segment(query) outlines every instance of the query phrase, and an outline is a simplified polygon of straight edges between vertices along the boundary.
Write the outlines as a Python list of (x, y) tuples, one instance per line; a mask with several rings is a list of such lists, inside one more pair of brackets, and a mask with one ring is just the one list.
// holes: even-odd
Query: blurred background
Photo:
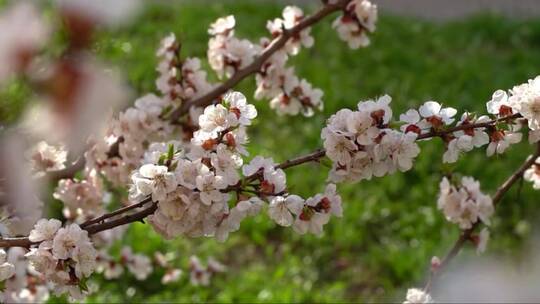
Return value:
[[(216, 276), (208, 287), (193, 287), (187, 274), (178, 282), (163, 286), (158, 272), (142, 283), (129, 276), (112, 282), (100, 281), (101, 289), (88, 301), (174, 301), (303, 302), (402, 301), (406, 289), (413, 286), (422, 286), (433, 255), (443, 256), (459, 234), (458, 228), (446, 222), (436, 207), (438, 184), (444, 173), (453, 170), (480, 179), (484, 193), (493, 193), (497, 187), (521, 162), (532, 149), (526, 142), (514, 146), (505, 155), (487, 159), (483, 148), (469, 153), (452, 166), (442, 165), (443, 142), (435, 141), (420, 143), (422, 151), (413, 170), (360, 183), (338, 186), (344, 201), (344, 218), (330, 220), (322, 237), (296, 235), (292, 230), (276, 226), (264, 214), (244, 223), (223, 245), (212, 239), (179, 239), (166, 242), (148, 226), (140, 223), (132, 225), (123, 242), (130, 243), (135, 251), (151, 254), (156, 250), (176, 253), (180, 267), (187, 270), (189, 257), (194, 254), (204, 259), (214, 257), (227, 266), (227, 272)], [(380, 7), (379, 22), (370, 47), (352, 51), (337, 36), (331, 25), (332, 17), (312, 28), (315, 46), (290, 59), (299, 75), (324, 91), (325, 110), (310, 118), (277, 116), (266, 102), (255, 102), (259, 115), (256, 125), (248, 130), (251, 137), (250, 153), (273, 158), (279, 162), (321, 147), (320, 131), (331, 114), (342, 108), (355, 108), (358, 101), (386, 94), (392, 96), (395, 116), (430, 99), (458, 109), (485, 113), (485, 103), (496, 89), (508, 89), (540, 74), (540, 2), (532, 0), (510, 1), (499, 0), (485, 1), (374, 0)], [(235, 14), (237, 36), (254, 40), (267, 35), (266, 21), (280, 15), (286, 1), (149, 1), (131, 25), (112, 31), (100, 32), (93, 48), (98, 57), (121, 68), (138, 94), (155, 92), (156, 64), (155, 51), (161, 38), (173, 31), (182, 43), (183, 56), (206, 57), (208, 25), (221, 16)], [(487, 254), (519, 261), (531, 245), (540, 209), (538, 195), (528, 183), (513, 188), (504, 199), (494, 218)], [(307, 165), (287, 171), (290, 191), (306, 197), (323, 191), (328, 168), (317, 165)], [(19, 119), (31, 92), (21, 83), (13, 83), (0, 91), (0, 122), (10, 123)], [(248, 96), (254, 95), (254, 79), (248, 78), (236, 89)], [(308, 14), (317, 8), (319, 1), (293, 1)], [(469, 248), (456, 260), (477, 259), (474, 249)], [(53, 209), (61, 203), (50, 200)], [(213, 73), (209, 73), (211, 80), (218, 81)]]

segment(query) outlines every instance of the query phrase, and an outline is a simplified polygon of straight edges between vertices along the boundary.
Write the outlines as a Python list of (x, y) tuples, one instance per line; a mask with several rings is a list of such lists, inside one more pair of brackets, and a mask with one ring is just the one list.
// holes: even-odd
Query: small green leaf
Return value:
[(169, 161), (173, 161), (172, 160), (174, 156), (174, 146), (173, 144), (169, 144), (168, 149), (168, 153), (167, 158)]
[(167, 156), (166, 154), (162, 154), (158, 160), (158, 165), (164, 165), (166, 160), (167, 160)]

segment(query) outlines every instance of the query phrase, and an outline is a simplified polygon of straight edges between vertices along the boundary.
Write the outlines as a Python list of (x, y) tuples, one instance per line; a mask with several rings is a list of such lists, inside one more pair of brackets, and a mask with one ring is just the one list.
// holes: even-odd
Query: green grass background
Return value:
[[(406, 288), (423, 284), (431, 255), (444, 255), (458, 234), (458, 228), (447, 223), (436, 209), (438, 184), (443, 173), (451, 169), (481, 180), (483, 190), (491, 194), (532, 149), (525, 142), (514, 147), (505, 155), (487, 159), (483, 149), (469, 153), (453, 166), (442, 166), (442, 142), (435, 140), (421, 143), (422, 151), (411, 171), (359, 183), (339, 185), (344, 203), (344, 218), (332, 218), (322, 237), (296, 235), (291, 229), (277, 227), (264, 215), (244, 221), (241, 228), (224, 244), (205, 238), (164, 241), (146, 225), (134, 224), (124, 239), (137, 251), (151, 254), (156, 250), (176, 252), (178, 259), (174, 262), (186, 271), (189, 256), (195, 254), (203, 258), (213, 256), (228, 265), (228, 272), (217, 276), (209, 287), (192, 287), (186, 275), (176, 284), (164, 286), (159, 283), (160, 271), (144, 282), (135, 281), (129, 274), (113, 282), (103, 282), (99, 291), (89, 301), (204, 301), (271, 302), (402, 301)], [(248, 130), (251, 137), (250, 152), (281, 161), (313, 150), (321, 145), (320, 132), (327, 117), (343, 107), (355, 108), (358, 101), (386, 94), (392, 95), (394, 113), (398, 114), (427, 100), (435, 100), (462, 110), (485, 112), (485, 103), (496, 89), (507, 89), (537, 75), (540, 64), (540, 20), (517, 21), (489, 15), (476, 16), (465, 20), (441, 24), (408, 18), (382, 15), (370, 47), (351, 51), (330, 26), (332, 17), (314, 27), (315, 46), (291, 60), (299, 75), (324, 91), (325, 110), (310, 118), (277, 116), (264, 101), (253, 101), (254, 79), (246, 79), (237, 88), (256, 104), (259, 114), (256, 124)], [(141, 94), (155, 91), (155, 50), (161, 37), (172, 31), (182, 40), (184, 56), (206, 57), (207, 26), (219, 16), (234, 14), (237, 21), (237, 36), (255, 39), (266, 34), (265, 21), (279, 16), (283, 6), (264, 1), (192, 1), (179, 4), (150, 6), (129, 26), (116, 31), (99, 33), (94, 49), (99, 57), (123, 69), (132, 86)], [(504, 199), (493, 221), (492, 240), (487, 251), (503, 255), (519, 255), (530, 236), (538, 213), (538, 196), (527, 183), (521, 187), (514, 187)], [(323, 191), (328, 168), (316, 165), (306, 165), (288, 170), (289, 191), (305, 196)], [(12, 122), (20, 115), (29, 93), (25, 86), (14, 82), (0, 93), (0, 120)], [(130, 285), (136, 288), (135, 296), (129, 298), (125, 292)], [(306, 7), (307, 14), (316, 7)], [(465, 255), (475, 255), (470, 248)]]

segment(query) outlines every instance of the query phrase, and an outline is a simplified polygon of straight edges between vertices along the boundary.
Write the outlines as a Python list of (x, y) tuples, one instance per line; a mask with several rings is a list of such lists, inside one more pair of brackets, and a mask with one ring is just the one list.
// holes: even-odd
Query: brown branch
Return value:
[[(424, 288), (428, 293), (431, 288), (432, 283), (435, 278), (459, 253), (465, 244), (470, 240), (473, 233), (480, 225), (480, 221), (477, 221), (472, 227), (464, 231), (456, 241), (450, 250), (442, 260), (440, 264), (435, 271), (432, 271)], [(492, 199), (495, 208), (500, 202), (502, 198), (517, 181), (522, 178), (524, 172), (533, 165), (535, 164), (537, 158), (540, 157), (540, 143), (538, 143), (535, 153), (526, 160), (513, 174), (509, 176), (501, 186), (499, 186)]]
[(304, 19), (292, 28), (283, 31), (281, 35), (272, 41), (266, 48), (252, 63), (245, 67), (236, 71), (233, 76), (211, 91), (200, 97), (186, 102), (172, 112), (170, 116), (172, 122), (177, 121), (180, 117), (188, 112), (191, 107), (196, 106), (202, 107), (210, 105), (213, 101), (233, 87), (246, 77), (259, 71), (263, 65), (273, 54), (284, 46), (290, 38), (297, 36), (303, 30), (311, 26), (332, 13), (343, 9), (350, 0), (341, 0), (334, 4), (326, 4), (318, 11), (314, 14)]
[(85, 164), (85, 160), (84, 156), (80, 156), (76, 161), (65, 168), (60, 170), (52, 171), (47, 172), (44, 176), (44, 178), (51, 180), (57, 180), (65, 178), (70, 178), (74, 176), (77, 172), (83, 169)]
[[(287, 160), (277, 165), (276, 168), (285, 169), (299, 165), (310, 162), (318, 161), (326, 155), (326, 150), (322, 148), (311, 153), (289, 160)], [(255, 173), (249, 176), (245, 177), (244, 183), (248, 183), (262, 177), (264, 171), (260, 170)]]
[(15, 238), (10, 238), (0, 239), (0, 248), (15, 247), (22, 247), (26, 248), (30, 247), (34, 243), (29, 240), (28, 237), (17, 237)]
[[(106, 221), (106, 220), (143, 206), (151, 201), (150, 196), (140, 202), (126, 206), (114, 211), (89, 220), (80, 225), (84, 229), (91, 235), (120, 226), (138, 221), (142, 221), (148, 216), (154, 213), (158, 207), (158, 203), (154, 202), (146, 208), (134, 213), (128, 214), (113, 220)], [(325, 156), (325, 151), (323, 148), (309, 154), (290, 160), (288, 160), (276, 166), (278, 168), (285, 169), (303, 164), (309, 162), (316, 161)], [(16, 238), (12, 238), (0, 239), (0, 248), (15, 247), (23, 247), (28, 248), (32, 245), (37, 244), (32, 242), (26, 237), (18, 237)], [(247, 179), (262, 173), (257, 172), (251, 176), (247, 177)], [(236, 189), (234, 187), (229, 190), (232, 191)], [(265, 195), (269, 193), (261, 193)]]
[(110, 213), (105, 214), (101, 216), (91, 219), (81, 224), (80, 227), (84, 229), (85, 228), (92, 225), (103, 222), (107, 219), (134, 209), (141, 207), (147, 203), (152, 201), (150, 196), (138, 203), (132, 204), (116, 210)]
[(464, 124), (450, 128), (442, 130), (431, 130), (430, 132), (422, 134), (417, 137), (417, 140), (435, 137), (442, 137), (449, 134), (459, 131), (463, 131), (464, 130), (490, 127), (499, 122), (505, 122), (513, 120), (521, 117), (521, 114), (514, 114), (512, 115), (503, 117), (484, 122), (478, 123), (468, 124)]
[(307, 155), (306, 155), (289, 160), (287, 160), (277, 166), (276, 167), (276, 168), (285, 169), (299, 165), (304, 163), (317, 161), (322, 158), (326, 155), (326, 150), (324, 149), (319, 149)]
[(84, 230), (87, 230), (89, 234), (93, 234), (127, 224), (139, 221), (143, 221), (146, 217), (153, 214), (157, 210), (158, 204), (157, 202), (153, 202), (149, 207), (138, 212), (132, 214), (126, 215), (117, 219), (109, 221), (103, 223), (88, 227)]
[[(150, 196), (142, 201), (119, 209), (114, 211), (89, 220), (81, 224), (81, 228), (87, 230), (89, 234), (93, 234), (119, 226), (142, 220), (153, 213), (157, 210), (157, 202), (152, 202), (151, 206), (137, 212), (112, 220), (106, 221), (106, 220), (143, 206), (151, 201)], [(475, 128), (483, 128), (491, 126), (496, 123), (502, 121), (507, 121), (522, 117), (518, 114), (510, 116), (496, 119), (486, 122), (474, 124), (462, 125), (444, 130), (437, 131), (433, 130), (418, 137), (418, 139), (422, 139), (439, 136), (443, 136), (457, 131)], [(534, 163), (536, 158), (540, 155), (540, 145), (538, 151), (513, 174), (497, 191), (493, 198), (493, 203), (497, 204), (510, 187), (521, 177), (522, 173)], [(284, 162), (277, 165), (276, 168), (285, 169), (307, 163), (317, 161), (324, 157), (326, 153), (325, 149), (319, 149), (311, 153)], [(455, 256), (470, 237), (472, 233), (478, 224), (477, 222), (471, 229), (465, 231), (442, 262), (441, 267), (445, 265)], [(27, 237), (12, 238), (0, 239), (0, 247), (29, 247), (35, 243), (29, 241)], [(244, 183), (252, 181), (263, 175), (262, 170), (244, 178)], [(226, 188), (227, 192), (240, 190), (239, 185)], [(431, 278), (427, 285), (430, 286)]]

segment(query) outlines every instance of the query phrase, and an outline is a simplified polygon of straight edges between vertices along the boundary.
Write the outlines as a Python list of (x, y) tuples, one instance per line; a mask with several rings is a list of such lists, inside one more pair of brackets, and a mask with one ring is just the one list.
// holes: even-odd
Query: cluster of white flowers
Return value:
[[(378, 16), (377, 11), (377, 6), (369, 1), (367, 0), (354, 0), (349, 2), (342, 15), (335, 20), (332, 25), (336, 30), (340, 38), (344, 41), (346, 41), (351, 49), (357, 49), (360, 47), (364, 47), (368, 46), (370, 42), (368, 34), (374, 32), (376, 28), (376, 24)], [(337, 2), (334, 0), (329, 3)]]
[(81, 283), (95, 271), (97, 264), (96, 262), (98, 253), (89, 238), (87, 231), (83, 230), (76, 224), (71, 224), (65, 227), (61, 228), (61, 221), (54, 219), (48, 220), (42, 219), (36, 223), (34, 228), (30, 233), (29, 238), (31, 242), (40, 242), (38, 248), (31, 248), (29, 253), (25, 254), (34, 270), (42, 275), (45, 280), (53, 284), (55, 293), (58, 294), (68, 293), (71, 298), (78, 299), (82, 299), (85, 287)]
[(158, 266), (165, 270), (163, 275), (161, 279), (161, 284), (170, 284), (178, 281), (181, 277), (183, 273), (182, 269), (177, 268), (172, 265), (171, 261), (175, 259), (175, 254), (173, 253), (162, 254), (161, 252), (156, 252), (154, 255), (154, 260)]
[(32, 169), (36, 174), (37, 176), (41, 176), (46, 172), (64, 169), (67, 156), (67, 151), (61, 146), (56, 146), (50, 145), (44, 141), (40, 141), (36, 146), (32, 148), (28, 156), (30, 160)]
[(540, 158), (537, 158), (535, 164), (534, 164), (524, 172), (523, 178), (527, 181), (533, 183), (533, 188), (538, 190), (539, 188), (540, 190)]
[[(280, 114), (296, 115), (300, 113), (310, 117), (316, 109), (322, 109), (323, 104), (321, 100), (323, 93), (320, 89), (313, 88), (311, 84), (304, 79), (300, 79), (295, 75), (294, 68), (285, 66), (289, 56), (293, 56), (298, 54), (302, 46), (308, 48), (312, 46), (314, 42), (313, 38), (310, 34), (310, 28), (308, 27), (287, 40), (285, 47), (275, 52), (263, 65), (256, 77), (257, 85), (255, 96), (258, 100), (264, 98), (270, 99), (270, 105)], [(253, 62), (254, 58), (271, 45), (271, 40), (267, 38), (262, 38), (259, 44), (254, 44), (247, 40), (240, 40), (234, 36), (235, 19), (232, 15), (219, 19), (211, 25), (209, 32), (212, 36), (209, 42), (208, 57), (211, 66), (221, 78), (225, 74), (228, 78), (239, 69)], [(303, 20), (304, 16), (303, 12), (300, 8), (293, 6), (287, 6), (283, 12), (283, 19), (277, 18), (268, 22), (267, 27), (273, 39), (278, 39), (283, 34), (283, 30), (290, 30)]]
[[(446, 129), (455, 122), (456, 109), (449, 107), (444, 107), (439, 103), (435, 101), (427, 101), (418, 110), (410, 109), (405, 113), (400, 115), (400, 120), (403, 124), (401, 130), (407, 133), (416, 133), (419, 135), (425, 135), (433, 132), (442, 138), (446, 145), (446, 150), (443, 156), (443, 163), (452, 163), (456, 162), (462, 153), (471, 151), (472, 149), (488, 145), (486, 152), (487, 156), (491, 156), (495, 154), (502, 154), (511, 145), (521, 141), (522, 134), (517, 132), (520, 126), (516, 124), (509, 124), (505, 126), (492, 125), (476, 128), (472, 126), (476, 124), (480, 125), (491, 121), (489, 116), (484, 115), (478, 117), (471, 113), (466, 112), (462, 114), (461, 119), (454, 125), (458, 130), (454, 132), (446, 132)], [(493, 98), (487, 104), (488, 112), (492, 114), (498, 114), (501, 107), (501, 113), (511, 114), (511, 108), (498, 103), (507, 96), (498, 91), (493, 94)]]
[(211, 68), (221, 77), (225, 76), (230, 77), (238, 70), (248, 65), (253, 62), (254, 58), (260, 51), (260, 47), (245, 39), (239, 39), (234, 36), (234, 30), (236, 22), (234, 16), (230, 15), (226, 17), (220, 18), (210, 25), (208, 32), (212, 37), (209, 41), (207, 55)]
[(405, 304), (423, 304), (432, 303), (434, 302), (431, 296), (426, 292), (420, 289), (414, 288), (412, 288), (407, 290), (406, 300), (402, 303)]
[(437, 203), (438, 209), (442, 210), (447, 220), (453, 223), (458, 224), (461, 229), (470, 229), (474, 224), (480, 220), (486, 225), (490, 225), (490, 218), (494, 212), (494, 208), (491, 197), (481, 192), (480, 187), (480, 183), (471, 177), (463, 177), (458, 185), (452, 185), (448, 178), (444, 177), (440, 183), (440, 191)]
[(63, 179), (58, 182), (58, 186), (53, 194), (53, 198), (60, 200), (64, 204), (63, 215), (68, 219), (79, 222), (86, 219), (99, 215), (104, 212), (103, 203), (103, 187), (100, 180), (93, 170), (92, 174), (88, 174), (85, 179), (81, 180), (69, 179)]
[(221, 273), (226, 271), (225, 266), (220, 263), (216, 260), (212, 258), (208, 259), (206, 268), (202, 263), (197, 256), (191, 256), (189, 268), (190, 272), (190, 282), (195, 286), (208, 286), (213, 275), (217, 273)]
[[(289, 30), (302, 21), (304, 17), (304, 13), (299, 7), (293, 6), (287, 6), (283, 11), (283, 19), (277, 18), (267, 22), (267, 28), (273, 38), (279, 37), (283, 32), (283, 30)], [(285, 45), (285, 49), (289, 54), (294, 55), (299, 53), (301, 46), (308, 48), (312, 47), (314, 43), (314, 39), (310, 34), (311, 28), (307, 27), (295, 36), (289, 39)]]
[(228, 205), (229, 195), (224, 191), (227, 187), (236, 185), (241, 177), (238, 171), (243, 163), (242, 155), (247, 153), (243, 146), (247, 141), (245, 129), (257, 115), (255, 107), (247, 103), (245, 98), (241, 93), (233, 92), (226, 95), (220, 104), (208, 106), (199, 118), (200, 129), (194, 135), (190, 144), (182, 145), (178, 142), (170, 142), (162, 144), (152, 144), (144, 155), (144, 164), (131, 175), (133, 183), (130, 191), (131, 199), (140, 200), (150, 195), (153, 201), (159, 201), (158, 209), (155, 214), (149, 217), (149, 221), (158, 232), (169, 238), (184, 235), (193, 237), (207, 235), (223, 240), (227, 237), (228, 232), (238, 229), (239, 223), (246, 215), (254, 213), (250, 207), (258, 205), (240, 203), (230, 210)]
[(15, 273), (5, 282), (5, 289), (0, 294), (1, 301), (4, 303), (41, 303), (46, 301), (49, 297), (49, 290), (46, 285), (41, 276), (29, 267), (27, 258), (25, 257), (26, 251), (25, 249), (18, 247), (12, 247), (7, 252), (7, 262), (14, 266)]
[[(286, 66), (289, 56), (293, 56), (298, 54), (302, 46), (308, 48), (312, 46), (314, 42), (313, 38), (310, 34), (310, 28), (306, 28), (297, 35), (293, 35), (287, 42), (284, 48), (274, 53), (263, 65), (261, 69), (256, 75), (257, 89), (255, 93), (255, 98), (260, 99), (265, 98), (270, 100), (270, 105), (279, 114), (296, 115), (300, 113), (306, 116), (312, 116), (315, 109), (322, 110), (323, 106), (322, 98), (323, 92), (319, 89), (312, 86), (307, 80), (298, 78), (295, 74), (294, 68)], [(303, 20), (304, 14), (300, 8), (293, 6), (287, 6), (283, 11), (283, 19), (277, 18), (272, 21), (268, 21), (267, 26), (273, 39), (277, 39), (283, 34), (283, 29), (289, 30)], [(260, 42), (262, 49), (266, 49), (272, 41), (266, 38), (262, 38)]]
[(98, 173), (106, 176), (108, 180), (117, 186), (122, 186), (129, 182), (129, 178), (131, 171), (139, 166), (141, 159), (144, 155), (145, 145), (149, 139), (154, 138), (159, 139), (170, 135), (173, 130), (173, 126), (166, 121), (160, 118), (160, 116), (166, 108), (168, 104), (164, 99), (152, 94), (148, 94), (136, 100), (135, 105), (120, 113), (118, 119), (113, 119), (104, 138), (91, 141), (91, 148), (85, 153), (86, 167), (86, 171), (90, 171), (94, 170)]
[[(137, 99), (134, 105), (110, 120), (104, 134), (90, 139), (82, 179), (61, 179), (53, 196), (64, 203), (64, 216), (68, 221), (63, 229), (60, 220), (38, 220), (29, 236), (32, 245), (28, 253), (13, 250), (13, 259), (0, 250), (0, 281), (7, 279), (5, 298), (8, 302), (43, 300), (49, 295), (47, 285), (51, 285), (57, 294), (66, 293), (79, 300), (86, 291), (85, 279), (97, 269), (108, 279), (117, 279), (127, 270), (139, 280), (148, 278), (156, 265), (166, 270), (160, 282), (167, 284), (179, 280), (182, 271), (172, 266), (164, 255), (156, 253), (155, 261), (126, 247), (122, 249), (119, 261), (109, 257), (106, 247), (125, 230), (110, 230), (90, 240), (88, 233), (76, 224), (105, 213), (105, 204), (113, 191), (130, 183), (129, 197), (133, 202), (153, 201), (158, 210), (147, 218), (155, 230), (166, 238), (211, 236), (222, 242), (247, 218), (260, 214), (266, 201), (268, 216), (280, 226), (292, 227), (299, 234), (311, 233), (320, 235), (332, 216), (342, 217), (341, 197), (336, 193), (335, 183), (328, 184), (324, 192), (306, 199), (288, 192), (285, 171), (270, 158), (256, 156), (246, 163), (248, 137), (246, 129), (257, 115), (256, 109), (239, 92), (230, 92), (203, 109), (191, 107), (188, 115), (173, 123), (169, 121), (170, 113), (184, 102), (204, 95), (215, 87), (209, 82), (198, 58), (180, 58), (180, 44), (173, 33), (163, 39), (157, 52), (158, 60), (156, 86), (161, 96), (150, 94)], [(401, 127), (393, 130), (391, 98), (385, 95), (377, 99), (359, 102), (357, 111), (343, 109), (331, 116), (321, 134), (326, 152), (333, 164), (329, 177), (330, 182), (357, 181), (410, 170), (420, 151), (416, 140), (441, 137), (446, 145), (443, 162), (454, 163), (462, 153), (487, 144), (487, 156), (503, 153), (510, 145), (521, 141), (521, 122), (527, 120), (530, 143), (540, 140), (540, 76), (508, 91), (497, 90), (487, 104), (488, 113), (499, 120), (495, 123), (488, 117), (466, 112), (458, 120), (457, 111), (432, 100), (399, 116)], [(323, 107), (323, 92), (297, 76), (293, 67), (287, 66), (289, 58), (298, 54), (302, 47), (310, 48), (315, 43), (309, 26), (297, 32), (294, 27), (306, 25), (304, 12), (294, 5), (283, 9), (282, 17), (267, 22), (270, 38), (262, 38), (258, 44), (235, 37), (235, 20), (233, 15), (218, 19), (210, 27), (207, 57), (211, 67), (220, 78), (229, 77), (250, 64), (284, 35), (288, 38), (283, 47), (272, 54), (256, 72), (256, 99), (267, 98), (278, 114), (309, 116)], [(99, 129), (104, 106), (110, 101), (125, 99), (126, 93), (117, 79), (83, 52), (96, 23), (108, 24), (121, 15), (121, 10), (105, 10), (100, 6), (77, 0), (60, 2), (74, 56), (64, 56), (49, 67), (51, 72), (42, 77), (52, 84), (44, 99), (58, 115), (49, 120), (52, 128), (57, 120), (66, 134), (49, 142), (63, 142), (70, 150), (86, 144), (89, 134)], [(34, 54), (48, 38), (49, 31), (30, 4), (16, 4), (0, 16), (0, 23), (5, 29), (0, 37), (0, 82), (16, 72), (26, 72)], [(489, 226), (494, 207), (491, 198), (481, 192), (479, 182), (465, 176), (454, 186), (446, 177), (441, 181), (438, 207), (449, 221), (467, 230), (479, 221)], [(377, 6), (366, 0), (350, 0), (333, 24), (339, 35), (352, 49), (367, 46), (370, 41), (368, 35), (376, 30)], [(62, 147), (51, 146), (42, 140), (27, 155), (38, 174), (65, 168), (67, 153)], [(213, 274), (224, 271), (225, 267), (211, 258), (204, 267), (196, 256), (190, 259), (190, 278), (193, 285), (208, 285)], [(409, 289), (406, 303), (427, 303), (432, 301), (430, 295), (419, 289)], [(524, 178), (540, 189), (540, 174), (536, 163), (524, 173)], [(485, 228), (478, 236), (471, 236), (479, 253), (484, 252), (490, 233)], [(77, 16), (90, 23), (87, 29), (70, 29)], [(24, 255), (31, 266), (27, 273), (25, 264), (17, 264)], [(440, 267), (440, 260), (432, 259), (432, 267)], [(327, 4), (336, 5), (338, 0), (327, 0)]]
[(336, 187), (333, 183), (326, 186), (325, 193), (316, 195), (305, 200), (296, 195), (289, 195), (285, 197), (281, 196), (276, 196), (272, 198), (268, 210), (269, 217), (282, 226), (292, 226), (295, 231), (300, 234), (304, 234), (308, 232), (318, 235), (322, 234), (324, 225), (329, 221), (331, 215), (342, 217), (341, 197), (336, 192)]
[(321, 133), (327, 153), (326, 154), (334, 163), (328, 179), (335, 182), (348, 181), (358, 181), (364, 179), (370, 179), (373, 175), (378, 177), (393, 173), (397, 170), (404, 172), (412, 168), (414, 158), (419, 154), (420, 150), (416, 143), (417, 133), (413, 132), (401, 132), (389, 128), (389, 123), (392, 117), (392, 111), (390, 107), (391, 98), (386, 95), (376, 100), (361, 101), (358, 105), (358, 111), (352, 111), (348, 109), (344, 109), (331, 116), (327, 122), (327, 126), (323, 129)]
[(206, 72), (201, 69), (201, 64), (199, 58), (187, 58), (182, 61), (180, 57), (180, 45), (177, 41), (176, 37), (174, 33), (170, 33), (169, 35), (162, 39), (157, 55), (160, 60), (158, 64), (157, 69), (159, 76), (156, 81), (156, 86), (163, 96), (174, 102), (175, 101), (189, 100), (189, 99), (200, 96), (208, 91), (213, 87), (208, 82), (206, 78)]
[(15, 266), (7, 260), (7, 253), (2, 249), (0, 249), (0, 282), (2, 282), (12, 277), (15, 273)]

